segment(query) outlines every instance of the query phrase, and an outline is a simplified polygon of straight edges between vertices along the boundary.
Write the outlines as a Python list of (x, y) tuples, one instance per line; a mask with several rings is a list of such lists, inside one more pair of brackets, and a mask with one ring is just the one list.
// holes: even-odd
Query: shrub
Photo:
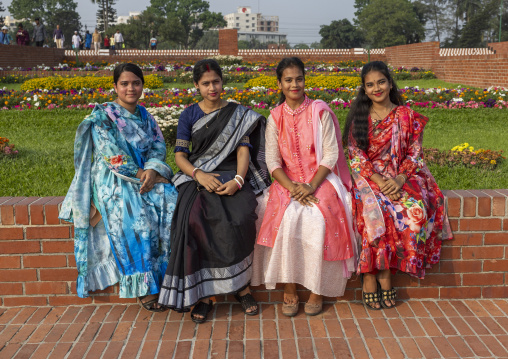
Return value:
[[(96, 88), (109, 89), (113, 89), (113, 77), (111, 76), (106, 77), (84, 76), (69, 77), (51, 76), (52, 77), (36, 78), (25, 81), (21, 86), (21, 91), (33, 91), (39, 89), (48, 89), (46, 90), (54, 89), (69, 90), (73, 89), (80, 90), (85, 88), (98, 89)], [(144, 87), (152, 89), (163, 87), (163, 82), (160, 77), (153, 75), (148, 75), (144, 77), (145, 81)]]
[[(344, 88), (344, 87), (351, 88), (355, 88), (361, 84), (361, 80), (359, 77), (347, 76), (340, 76), (320, 75), (318, 76), (310, 76), (306, 77), (306, 88), (325, 88), (329, 89)], [(245, 84), (245, 88), (250, 88), (259, 87), (270, 88), (274, 89), (277, 88), (277, 82), (276, 77), (272, 76), (265, 76), (263, 75), (256, 78), (250, 80)]]

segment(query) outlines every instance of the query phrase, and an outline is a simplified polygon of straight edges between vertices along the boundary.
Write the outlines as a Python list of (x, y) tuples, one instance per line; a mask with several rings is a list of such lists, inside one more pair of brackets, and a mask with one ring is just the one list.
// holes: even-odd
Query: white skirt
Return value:
[[(325, 236), (325, 224), (323, 216), (317, 206), (310, 207), (302, 206), (299, 202), (292, 200), (284, 214), (273, 248), (255, 244), (251, 285), (255, 286), (264, 284), (267, 289), (275, 289), (276, 283), (299, 283), (315, 294), (331, 297), (338, 297), (343, 295), (348, 280), (355, 269), (355, 257), (342, 261), (324, 261), (323, 256), (323, 251)], [(258, 205), (257, 209), (258, 219), (256, 224), (258, 232), (262, 222), (269, 194), (267, 189), (263, 196), (258, 197)]]

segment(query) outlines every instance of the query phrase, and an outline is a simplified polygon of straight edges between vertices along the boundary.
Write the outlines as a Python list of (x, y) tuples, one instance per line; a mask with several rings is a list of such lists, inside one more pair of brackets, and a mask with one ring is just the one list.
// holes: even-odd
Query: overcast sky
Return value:
[[(279, 16), (279, 32), (288, 34), (288, 40), (292, 45), (303, 42), (308, 44), (321, 39), (319, 33), (320, 25), (327, 25), (333, 20), (337, 20), (345, 18), (352, 20), (354, 15), (354, 0), (257, 0), (210, 0), (210, 10), (214, 12), (220, 12), (224, 15), (229, 13), (236, 12), (238, 6), (251, 6), (253, 12), (260, 12), (264, 15)], [(78, 10), (83, 25), (87, 25), (89, 29), (93, 29), (96, 23), (95, 15), (97, 10), (97, 5), (92, 4), (91, 0), (78, 0)], [(150, 4), (150, 0), (118, 0), (115, 6), (118, 15), (128, 15), (130, 11), (143, 11)], [(0, 0), (6, 8), (13, 0)], [(8, 15), (8, 9), (2, 15)]]

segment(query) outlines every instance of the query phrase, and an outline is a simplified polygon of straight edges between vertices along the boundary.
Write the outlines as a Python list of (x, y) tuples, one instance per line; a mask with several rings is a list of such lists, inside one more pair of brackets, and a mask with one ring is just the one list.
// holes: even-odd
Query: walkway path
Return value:
[(209, 322), (197, 326), (190, 320), (188, 313), (184, 315), (173, 312), (152, 315), (136, 305), (118, 305), (54, 307), (0, 308), (0, 358), (118, 358), (247, 358), (377, 358), (508, 358), (508, 300), (480, 300), (418, 301), (400, 302), (396, 310), (366, 311), (360, 303), (341, 302), (326, 305), (324, 313), (312, 318), (306, 317), (302, 310), (294, 319), (285, 318), (280, 311), (281, 304), (261, 303), (261, 315), (253, 317), (245, 317), (237, 304), (223, 303), (217, 304)]

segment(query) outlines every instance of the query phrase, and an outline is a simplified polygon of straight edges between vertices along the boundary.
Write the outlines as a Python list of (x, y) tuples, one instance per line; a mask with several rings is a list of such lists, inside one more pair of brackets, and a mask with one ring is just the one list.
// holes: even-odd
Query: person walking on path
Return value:
[(63, 36), (64, 38), (63, 32), (60, 28), (60, 25), (56, 25), (56, 29), (54, 30), (53, 37), (55, 43), (57, 48), (63, 48)]
[(3, 26), (0, 33), (0, 44), (9, 45), (12, 43), (12, 38), (10, 34), (9, 35), (9, 30), (7, 26)]
[(114, 35), (115, 50), (121, 50), (123, 47), (124, 40), (123, 36), (118, 29)]
[(85, 36), (85, 49), (90, 50), (92, 42), (92, 34), (90, 34), (89, 30), (87, 30)]
[(80, 49), (80, 44), (82, 44), (82, 42), (81, 38), (78, 33), (78, 31), (75, 31), (73, 36), (72, 39), (72, 48), (75, 50)]
[(266, 162), (271, 175), (275, 180), (268, 193), (263, 199), (260, 212), (264, 212), (255, 247), (252, 282), (253, 287), (264, 283), (267, 289), (275, 289), (278, 283), (285, 283), (282, 314), (292, 317), (298, 313), (299, 299), (295, 284), (300, 284), (312, 292), (305, 306), (305, 313), (311, 316), (319, 314), (322, 310), (323, 296), (338, 297), (343, 295), (348, 280), (355, 270), (357, 254), (353, 226), (350, 189), (352, 185), (346, 159), (340, 143), (340, 126), (335, 115), (324, 101), (310, 99), (305, 93), (305, 65), (298, 57), (284, 58), (278, 65), (276, 71), (278, 86), (281, 91), (281, 99), (268, 118), (266, 133)]
[(93, 34), (92, 35), (92, 39), (94, 46), (94, 51), (97, 52), (100, 50), (100, 46), (102, 39), (101, 35), (96, 28)]
[(396, 292), (391, 283), (391, 275), (399, 271), (421, 279), (425, 277), (425, 270), (440, 261), (442, 240), (452, 239), (452, 234), (446, 211), (444, 197), (424, 161), (422, 144), (424, 128), (429, 119), (404, 106), (402, 98), (386, 64), (379, 60), (364, 65), (361, 72), (362, 84), (348, 114), (342, 143), (347, 144), (354, 183), (353, 208), (361, 243), (358, 271), (362, 277), (362, 296), (365, 308), (375, 310), (395, 307)]
[(20, 22), (18, 25), (18, 30), (16, 34), (16, 43), (21, 46), (28, 46), (30, 42), (30, 39), (28, 31), (24, 29), (22, 24)]
[(46, 37), (47, 36), (45, 26), (41, 23), (39, 18), (35, 18), (35, 23), (33, 33), (32, 41), (34, 41), (37, 47), (43, 47)]

